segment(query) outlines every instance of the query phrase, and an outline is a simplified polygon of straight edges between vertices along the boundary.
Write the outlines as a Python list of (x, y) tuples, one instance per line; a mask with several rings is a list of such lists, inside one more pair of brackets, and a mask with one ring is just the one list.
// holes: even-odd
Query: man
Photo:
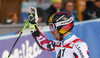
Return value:
[(63, 11), (65, 12), (69, 12), (72, 16), (74, 18), (74, 22), (78, 22), (79, 20), (78, 19), (77, 12), (78, 11), (74, 10), (74, 5), (72, 1), (68, 1), (64, 3), (64, 7)]
[(43, 16), (42, 21), (46, 21), (47, 26), (48, 24), (48, 20), (51, 15), (57, 12), (60, 12), (61, 10), (62, 4), (62, 0), (52, 0), (52, 4), (43, 14)]
[(37, 26), (37, 20), (38, 20), (36, 16), (37, 16), (36, 11), (36, 9), (35, 8), (31, 8), (31, 11), (27, 14), (29, 14), (29, 20), (30, 24), (29, 27), (31, 31), (32, 35), (37, 43), (41, 49), (51, 51), (55, 51), (56, 53), (56, 58), (89, 58), (89, 55), (88, 48), (87, 44), (80, 39), (71, 32), (73, 31), (71, 31), (74, 26), (74, 22), (73, 22), (74, 20), (72, 16), (68, 13), (64, 12), (59, 12), (52, 15), (49, 20), (49, 26), (51, 33), (55, 36), (55, 40), (54, 41), (50, 40), (47, 39), (39, 30)]

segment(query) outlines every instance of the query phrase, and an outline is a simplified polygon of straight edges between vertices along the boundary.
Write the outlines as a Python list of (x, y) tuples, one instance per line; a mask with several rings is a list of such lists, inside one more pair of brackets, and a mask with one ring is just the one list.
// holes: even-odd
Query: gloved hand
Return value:
[(37, 24), (38, 18), (37, 12), (36, 8), (32, 7), (31, 10), (28, 10), (28, 16), (30, 24)]

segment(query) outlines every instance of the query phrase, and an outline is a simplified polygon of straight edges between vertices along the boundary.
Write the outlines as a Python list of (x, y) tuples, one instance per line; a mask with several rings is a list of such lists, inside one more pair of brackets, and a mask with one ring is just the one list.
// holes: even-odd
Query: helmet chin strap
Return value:
[(64, 40), (63, 39), (63, 35), (61, 33), (60, 35), (60, 41)]

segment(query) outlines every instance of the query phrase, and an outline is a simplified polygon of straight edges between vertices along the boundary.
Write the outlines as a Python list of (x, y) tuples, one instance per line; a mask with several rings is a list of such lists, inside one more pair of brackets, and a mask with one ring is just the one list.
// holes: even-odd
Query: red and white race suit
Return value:
[(41, 49), (51, 51), (55, 51), (56, 53), (56, 58), (89, 58), (89, 53), (87, 44), (80, 39), (76, 36), (73, 34), (72, 33), (65, 37), (64, 40), (60, 41), (56, 40), (52, 41), (53, 40), (48, 40), (39, 30), (36, 25), (35, 27), (36, 29), (35, 30), (31, 30), (31, 32), (33, 36), (35, 39), (35, 40)]

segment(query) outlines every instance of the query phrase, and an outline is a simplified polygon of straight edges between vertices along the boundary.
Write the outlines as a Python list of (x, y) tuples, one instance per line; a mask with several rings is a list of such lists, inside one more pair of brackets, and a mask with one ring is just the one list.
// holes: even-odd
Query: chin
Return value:
[(55, 40), (59, 40), (60, 38), (55, 37), (54, 36)]

